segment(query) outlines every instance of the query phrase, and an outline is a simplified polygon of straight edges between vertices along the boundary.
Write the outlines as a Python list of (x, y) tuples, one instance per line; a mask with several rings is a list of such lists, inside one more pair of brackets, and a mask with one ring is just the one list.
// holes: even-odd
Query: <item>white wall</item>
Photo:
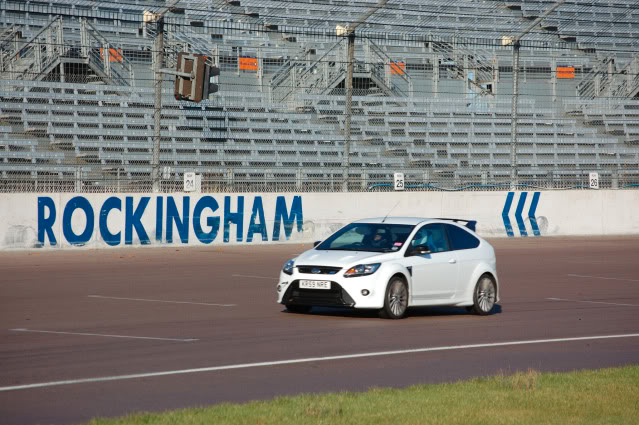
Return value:
[[(610, 191), (581, 190), (575, 191), (511, 192), (427, 192), (263, 194), (145, 194), (123, 195), (95, 194), (0, 194), (0, 249), (33, 248), (99, 248), (112, 246), (171, 245), (188, 245), (307, 242), (321, 239), (352, 220), (389, 214), (396, 216), (452, 217), (478, 220), (478, 234), (493, 237), (509, 237), (502, 213), (509, 197), (512, 201), (506, 219), (512, 226), (511, 237), (539, 236), (639, 234), (639, 191), (623, 190)], [(183, 206), (188, 203), (188, 219), (181, 235), (168, 207), (170, 199), (175, 203), (179, 220), (184, 221)], [(82, 208), (88, 208), (94, 225), (87, 229), (87, 215)], [(528, 217), (536, 197), (538, 201), (533, 220)], [(515, 216), (521, 202), (521, 228)], [(194, 211), (199, 203), (201, 213), (194, 219)], [(167, 229), (171, 227), (172, 241), (168, 240)], [(52, 207), (55, 209), (55, 219), (51, 218)], [(137, 208), (139, 220), (133, 219)], [(106, 225), (100, 225), (102, 215)], [(197, 222), (202, 229), (196, 232)], [(148, 201), (144, 209), (139, 206)], [(51, 234), (57, 243), (52, 244)]]

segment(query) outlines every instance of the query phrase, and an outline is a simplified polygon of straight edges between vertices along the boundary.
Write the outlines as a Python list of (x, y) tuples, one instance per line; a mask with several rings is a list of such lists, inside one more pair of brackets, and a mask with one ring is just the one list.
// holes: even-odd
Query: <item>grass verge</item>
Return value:
[(430, 424), (462, 425), (483, 424), (489, 425), (504, 424), (559, 424), (563, 425), (606, 424), (639, 424), (639, 365), (625, 367), (562, 373), (541, 373), (531, 370), (510, 375), (502, 373), (492, 377), (480, 378), (446, 384), (413, 386), (405, 389), (387, 389), (375, 388), (363, 393), (345, 392), (341, 393), (282, 397), (269, 401), (260, 401), (241, 404), (222, 404), (209, 407), (185, 409), (160, 413), (141, 413), (113, 419), (93, 419), (89, 425), (127, 425), (150, 424), (164, 425), (245, 424), (276, 425), (325, 424), (347, 425)]

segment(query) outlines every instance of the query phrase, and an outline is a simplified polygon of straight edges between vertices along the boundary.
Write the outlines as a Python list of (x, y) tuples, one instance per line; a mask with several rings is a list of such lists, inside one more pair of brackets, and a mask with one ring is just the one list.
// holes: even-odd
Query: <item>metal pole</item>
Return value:
[(350, 149), (351, 129), (352, 107), (353, 83), (354, 54), (355, 40), (355, 35), (353, 30), (348, 35), (348, 58), (346, 84), (346, 99), (345, 122), (345, 134), (343, 160), (343, 192), (348, 192), (348, 182), (350, 167)]
[(510, 160), (511, 166), (511, 190), (516, 189), (517, 185), (518, 170), (517, 169), (517, 113), (518, 105), (519, 83), (519, 56), (520, 58), (519, 49), (519, 41), (513, 44), (513, 55), (512, 74), (513, 86), (511, 124), (511, 143), (510, 150), (511, 156)]
[(152, 189), (155, 194), (161, 191), (161, 180), (159, 154), (160, 152), (161, 128), (162, 92), (162, 73), (161, 71), (164, 59), (163, 55), (164, 21), (163, 16), (157, 20), (156, 35), (154, 46), (155, 52), (155, 69), (154, 77), (155, 93), (154, 116), (154, 134), (152, 156)]

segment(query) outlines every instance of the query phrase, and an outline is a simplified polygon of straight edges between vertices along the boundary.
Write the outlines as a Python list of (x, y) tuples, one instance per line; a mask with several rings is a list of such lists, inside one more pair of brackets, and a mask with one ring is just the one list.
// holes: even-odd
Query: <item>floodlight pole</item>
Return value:
[(350, 149), (351, 129), (352, 107), (353, 78), (354, 66), (355, 32), (348, 32), (348, 58), (346, 84), (345, 127), (345, 135), (343, 157), (343, 192), (348, 192), (348, 184), (350, 168)]
[(152, 189), (155, 194), (161, 191), (161, 184), (160, 163), (159, 159), (161, 135), (162, 90), (162, 73), (161, 71), (164, 60), (164, 16), (162, 15), (156, 20), (156, 37), (154, 42), (155, 58), (154, 63), (155, 67), (154, 74), (155, 97), (154, 108), (154, 131), (152, 157), (152, 177), (153, 185)]
[(338, 33), (338, 35), (345, 35), (348, 37), (347, 68), (346, 85), (345, 83), (346, 92), (345, 123), (345, 132), (343, 159), (343, 186), (342, 188), (343, 192), (348, 192), (348, 182), (350, 170), (350, 151), (351, 131), (352, 109), (353, 84), (355, 39), (355, 29), (364, 22), (377, 11), (385, 6), (388, 0), (378, 0), (377, 5), (370, 8), (357, 19), (346, 27), (345, 34)]
[(155, 96), (154, 107), (154, 131), (152, 155), (152, 162), (151, 160), (152, 170), (151, 174), (152, 180), (152, 189), (155, 194), (161, 191), (161, 178), (159, 154), (160, 154), (161, 128), (162, 96), (162, 68), (164, 61), (164, 17), (166, 13), (177, 10), (176, 5), (182, 0), (175, 0), (167, 6), (154, 13), (154, 20), (156, 24), (156, 37), (154, 41), (154, 92)]
[(511, 41), (513, 48), (512, 71), (513, 87), (511, 121), (511, 139), (510, 154), (511, 176), (511, 190), (515, 190), (518, 185), (517, 144), (517, 116), (519, 89), (519, 72), (520, 50), (520, 40), (538, 25), (541, 21), (565, 2), (565, 0), (560, 0), (547, 10)]

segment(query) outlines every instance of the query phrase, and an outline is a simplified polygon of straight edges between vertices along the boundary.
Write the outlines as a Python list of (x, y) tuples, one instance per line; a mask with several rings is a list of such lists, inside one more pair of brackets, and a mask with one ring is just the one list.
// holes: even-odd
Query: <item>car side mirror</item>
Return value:
[(406, 256), (413, 256), (429, 254), (431, 253), (431, 251), (427, 245), (416, 245), (418, 246), (409, 247), (409, 248), (406, 253)]
[(317, 247), (321, 242), (322, 241), (316, 241), (313, 243), (313, 247)]

